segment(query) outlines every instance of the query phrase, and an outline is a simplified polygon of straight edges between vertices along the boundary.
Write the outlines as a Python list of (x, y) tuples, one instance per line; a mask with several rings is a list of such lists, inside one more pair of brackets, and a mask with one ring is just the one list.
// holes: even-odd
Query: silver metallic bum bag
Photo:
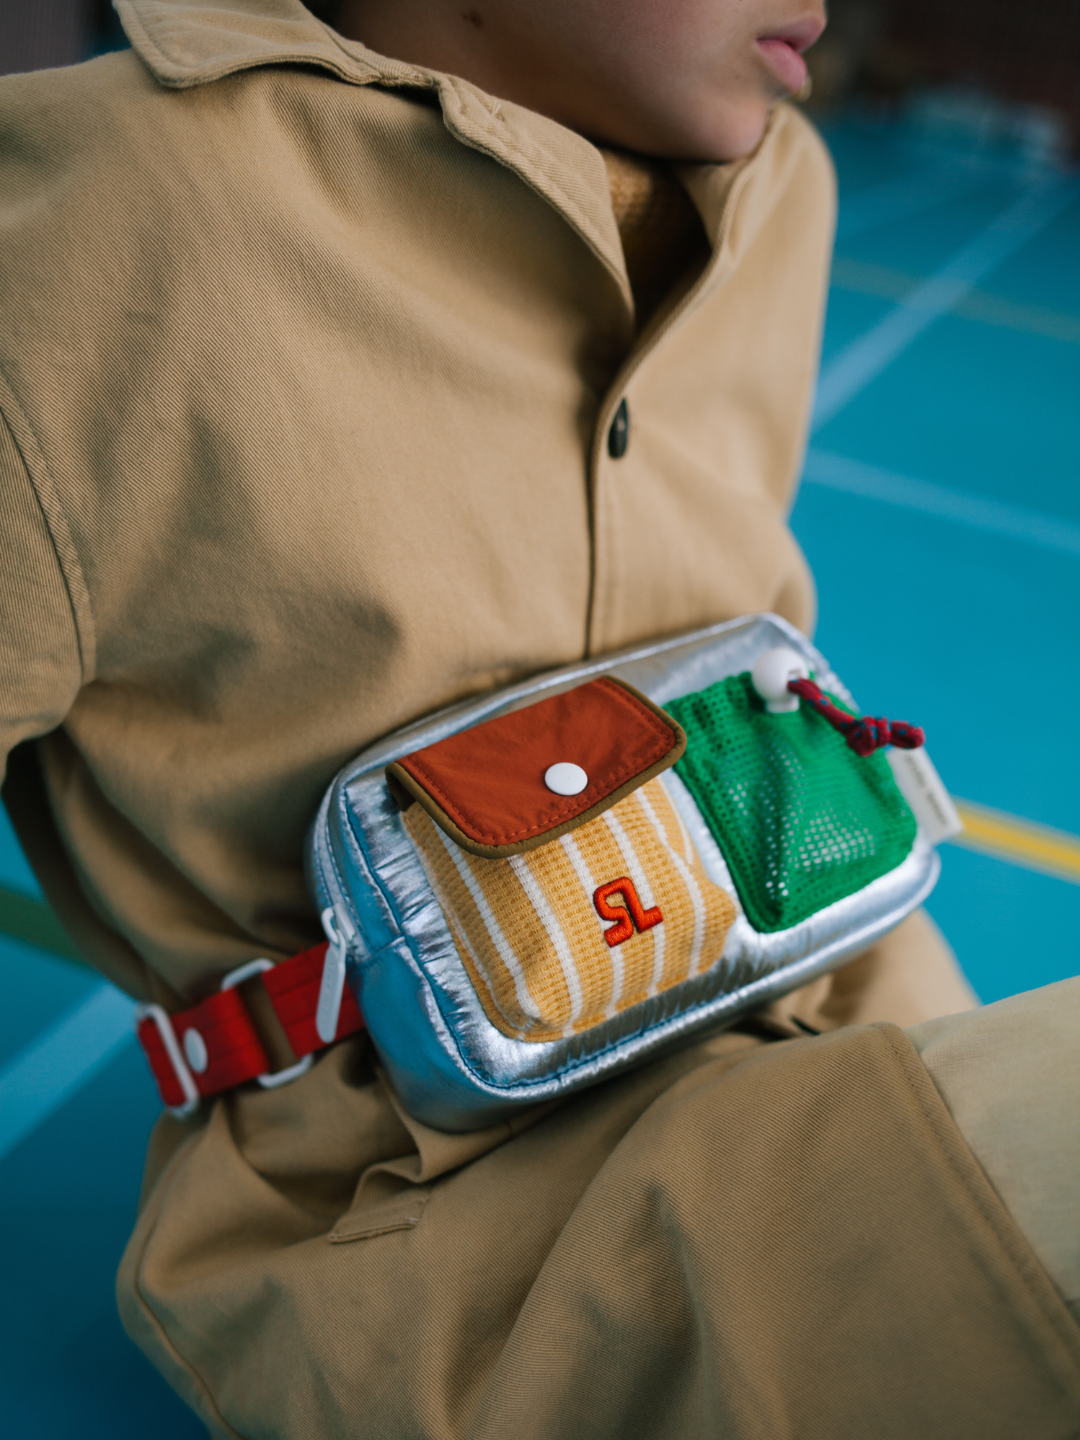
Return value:
[[(866, 950), (924, 900), (939, 876), (935, 844), (960, 826), (923, 748), (858, 755), (837, 728), (858, 712), (842, 683), (806, 638), (779, 617), (761, 614), (570, 666), (440, 712), (373, 745), (342, 770), (325, 795), (308, 840), (309, 882), (332, 943), (345, 951), (347, 976), (382, 1061), (408, 1110), (429, 1125), (454, 1132), (483, 1128), (521, 1108), (591, 1084), (679, 1045), (704, 1028), (735, 1020)], [(791, 692), (787, 682), (811, 677), (817, 705)]]

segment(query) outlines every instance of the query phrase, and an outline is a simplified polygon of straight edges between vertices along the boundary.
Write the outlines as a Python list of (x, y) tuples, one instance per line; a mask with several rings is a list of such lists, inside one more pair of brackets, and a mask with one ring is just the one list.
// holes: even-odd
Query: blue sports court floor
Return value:
[[(1004, 151), (941, 142), (909, 125), (847, 122), (828, 131), (841, 180), (841, 216), (815, 430), (793, 524), (817, 574), (820, 596), (819, 643), (868, 709), (925, 724), (935, 760), (953, 794), (1005, 816), (982, 815), (985, 844), (1042, 866), (1040, 870), (955, 845), (945, 849), (943, 877), (931, 905), (983, 1000), (991, 1000), (1078, 972), (1080, 890), (1080, 773), (1074, 736), (1080, 707), (1076, 636), (1080, 607), (1080, 181)], [(134, 1212), (144, 1140), (158, 1108), (152, 1083), (130, 1036), (129, 1003), (73, 963), (0, 937), (0, 1296), (0, 1429), (40, 1440), (179, 1440), (205, 1433), (124, 1338), (113, 1310), (112, 1276)], [(0, 818), (0, 886), (34, 896), (35, 883)]]

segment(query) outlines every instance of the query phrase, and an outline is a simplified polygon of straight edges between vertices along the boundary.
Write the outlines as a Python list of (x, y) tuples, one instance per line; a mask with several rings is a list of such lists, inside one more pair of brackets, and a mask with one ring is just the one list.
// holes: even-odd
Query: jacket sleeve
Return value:
[(70, 597), (48, 525), (21, 454), (4, 419), (0, 415), (0, 779), (5, 773), (9, 752), (22, 741), (48, 733), (62, 723), (82, 683), (80, 647)]

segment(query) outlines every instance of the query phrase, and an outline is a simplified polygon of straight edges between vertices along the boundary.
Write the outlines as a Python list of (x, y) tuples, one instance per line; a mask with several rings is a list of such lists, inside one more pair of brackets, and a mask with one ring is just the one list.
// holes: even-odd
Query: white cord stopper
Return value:
[(766, 710), (773, 714), (790, 713), (799, 710), (799, 697), (787, 689), (789, 680), (809, 678), (809, 669), (803, 658), (795, 651), (787, 647), (778, 647), (761, 652), (751, 669), (751, 679), (754, 689), (765, 702)]

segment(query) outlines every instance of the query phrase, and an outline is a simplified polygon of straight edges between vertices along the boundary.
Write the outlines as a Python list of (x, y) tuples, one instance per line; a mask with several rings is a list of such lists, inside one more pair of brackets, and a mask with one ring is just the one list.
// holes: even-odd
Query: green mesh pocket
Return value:
[(670, 703), (665, 707), (686, 730), (689, 745), (675, 769), (690, 791), (724, 855), (749, 922), (761, 933), (790, 927), (892, 870), (908, 855), (915, 837), (916, 823), (881, 752), (862, 758), (853, 753), (839, 734), (805, 702), (791, 714), (768, 714), (745, 672)]

